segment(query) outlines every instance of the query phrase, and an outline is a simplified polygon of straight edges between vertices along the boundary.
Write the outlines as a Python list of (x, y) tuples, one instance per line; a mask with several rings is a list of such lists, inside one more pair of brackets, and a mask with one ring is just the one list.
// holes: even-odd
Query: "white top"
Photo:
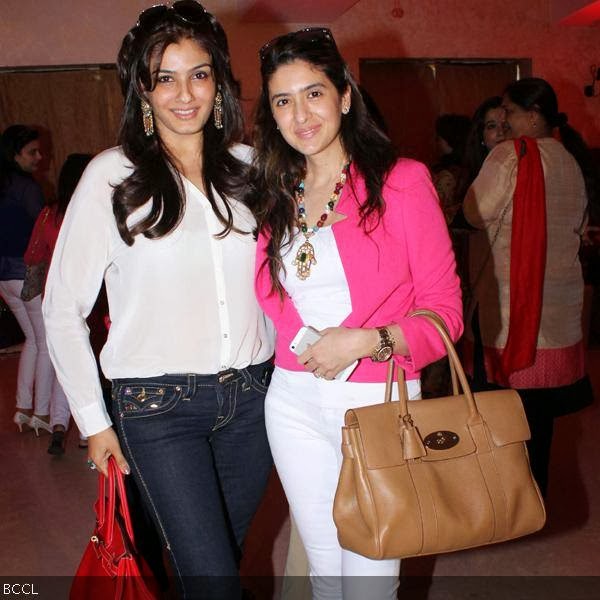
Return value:
[(349, 288), (332, 227), (328, 226), (320, 229), (308, 239), (313, 247), (317, 263), (311, 266), (310, 275), (306, 280), (299, 279), (296, 274), (296, 267), (292, 263), (300, 246), (306, 241), (305, 236), (296, 232), (291, 246), (285, 246), (282, 250), (286, 274), (282, 276), (282, 284), (292, 300), (305, 325), (309, 325), (319, 330), (340, 325), (352, 311), (352, 306)]
[[(295, 235), (291, 246), (283, 248), (283, 262), (287, 272), (282, 277), (282, 283), (290, 296), (304, 323), (319, 329), (339, 326), (352, 311), (350, 291), (332, 227), (328, 226), (321, 229), (308, 239), (315, 249), (316, 265), (312, 264), (310, 277), (301, 281), (296, 275), (296, 268), (292, 263), (299, 248), (306, 239), (303, 235)], [(382, 402), (384, 397), (385, 383), (371, 383), (330, 380), (316, 378), (308, 371), (290, 371), (277, 367), (274, 373), (269, 392), (271, 398), (286, 395), (288, 390), (295, 390), (303, 403), (320, 407), (349, 409)], [(420, 380), (410, 380), (407, 382), (409, 399), (416, 399), (420, 397)], [(393, 399), (397, 400), (397, 386), (393, 386)]]
[[(107, 342), (100, 355), (101, 366), (107, 378), (139, 378), (180, 373), (212, 374), (228, 368), (241, 368), (267, 360), (273, 355), (273, 329), (259, 307), (254, 294), (255, 241), (252, 236), (232, 232), (223, 239), (213, 237), (223, 229), (206, 197), (190, 182), (183, 178), (186, 201), (185, 213), (178, 227), (164, 238), (152, 240), (138, 234), (132, 246), (127, 246), (120, 237), (112, 210), (112, 186), (130, 174), (131, 165), (118, 147), (99, 154), (86, 169), (66, 212), (49, 271), (43, 306), (49, 351), (60, 383), (66, 394), (75, 420), (82, 433), (88, 436), (108, 428), (111, 423), (102, 398), (100, 383), (85, 321), (95, 303), (103, 278), (106, 283), (111, 323)], [(251, 232), (255, 222), (249, 210), (237, 201), (230, 199), (235, 225), (245, 231)], [(249, 160), (251, 148), (237, 144), (231, 152), (243, 160)], [(149, 202), (132, 215), (130, 222), (138, 221), (150, 209)]]

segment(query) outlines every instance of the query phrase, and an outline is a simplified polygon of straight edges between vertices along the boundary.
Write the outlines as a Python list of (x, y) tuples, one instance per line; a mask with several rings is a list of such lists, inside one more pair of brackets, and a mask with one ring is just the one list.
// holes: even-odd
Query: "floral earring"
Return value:
[(141, 105), (143, 124), (145, 134), (148, 138), (154, 134), (154, 122), (153, 115), (151, 107), (148, 102), (142, 99)]
[(219, 88), (215, 97), (213, 112), (214, 118), (214, 122), (215, 128), (219, 130), (223, 128), (223, 110), (222, 106), (223, 100), (219, 85)]

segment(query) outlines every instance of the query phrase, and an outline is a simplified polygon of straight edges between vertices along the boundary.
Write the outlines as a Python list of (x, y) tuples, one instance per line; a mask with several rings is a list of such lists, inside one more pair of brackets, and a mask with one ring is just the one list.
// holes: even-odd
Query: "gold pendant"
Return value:
[(299, 279), (304, 280), (310, 276), (310, 270), (312, 265), (317, 263), (314, 251), (314, 248), (308, 239), (299, 247), (296, 256), (292, 264), (298, 268), (296, 274)]

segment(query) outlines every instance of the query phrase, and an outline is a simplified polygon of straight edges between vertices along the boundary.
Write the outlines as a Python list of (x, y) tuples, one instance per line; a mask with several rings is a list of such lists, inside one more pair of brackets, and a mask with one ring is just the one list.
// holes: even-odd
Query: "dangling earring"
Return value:
[(350, 110), (350, 106), (344, 106), (342, 109), (342, 113), (345, 115), (347, 115), (348, 114)]
[(215, 97), (213, 113), (214, 115), (214, 124), (216, 129), (223, 129), (223, 112), (222, 105), (223, 99), (221, 93), (219, 89)]
[(154, 134), (154, 124), (153, 115), (151, 107), (147, 101), (143, 100), (141, 102), (142, 117), (143, 119), (143, 125), (146, 136), (149, 137)]

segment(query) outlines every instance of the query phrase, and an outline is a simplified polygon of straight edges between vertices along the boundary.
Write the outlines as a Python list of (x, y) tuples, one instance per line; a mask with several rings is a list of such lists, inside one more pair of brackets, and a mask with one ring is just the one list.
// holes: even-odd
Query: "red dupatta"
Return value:
[(512, 230), (510, 256), (510, 312), (508, 337), (499, 362), (492, 366), (494, 380), (503, 385), (508, 385), (509, 374), (532, 365), (535, 359), (542, 309), (547, 237), (544, 173), (539, 150), (536, 140), (527, 136), (513, 140), (518, 157), (518, 168), (516, 186), (513, 199)]

